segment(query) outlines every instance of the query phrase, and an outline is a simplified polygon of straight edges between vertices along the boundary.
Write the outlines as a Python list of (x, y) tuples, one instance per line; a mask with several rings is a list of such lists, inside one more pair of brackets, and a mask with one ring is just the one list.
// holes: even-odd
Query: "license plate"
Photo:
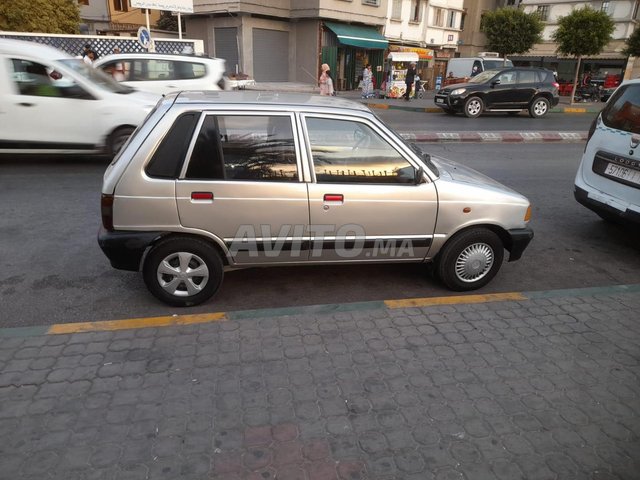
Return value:
[(609, 163), (606, 168), (604, 172), (605, 174), (634, 183), (640, 185), (640, 171), (635, 170), (618, 165)]
[(435, 101), (437, 103), (444, 103), (444, 99), (440, 98), (436, 98)]

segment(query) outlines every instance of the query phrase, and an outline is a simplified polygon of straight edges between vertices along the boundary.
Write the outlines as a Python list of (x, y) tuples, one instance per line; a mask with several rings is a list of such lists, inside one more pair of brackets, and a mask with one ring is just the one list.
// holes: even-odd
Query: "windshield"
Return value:
[(128, 94), (134, 91), (134, 89), (128, 86), (122, 85), (105, 73), (88, 65), (79, 59), (63, 59), (59, 61), (95, 85), (110, 92), (121, 94)]
[(477, 75), (469, 80), (469, 83), (484, 83), (491, 79), (501, 71), (499, 70), (487, 70)]

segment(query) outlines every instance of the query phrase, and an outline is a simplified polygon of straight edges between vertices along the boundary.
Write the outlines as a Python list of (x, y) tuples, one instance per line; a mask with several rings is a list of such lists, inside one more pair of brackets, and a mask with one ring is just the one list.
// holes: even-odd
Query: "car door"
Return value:
[(309, 185), (310, 230), (310, 262), (343, 261), (413, 261), (425, 258), (432, 241), (438, 208), (436, 186), (425, 177), (416, 183), (417, 171), (416, 165), (399, 143), (373, 123), (365, 119), (333, 115), (308, 115), (303, 115), (307, 156), (310, 160), (312, 181)]
[(299, 157), (299, 144), (293, 133), (293, 115), (288, 113), (268, 112), (251, 113), (237, 112), (209, 112), (202, 115), (188, 160), (176, 185), (176, 195), (180, 222), (185, 227), (209, 232), (225, 242), (236, 264), (297, 263), (307, 261), (308, 246), (303, 234), (309, 223), (309, 212), (307, 186), (302, 180), (302, 172)]
[(517, 80), (517, 76), (515, 70), (507, 70), (501, 72), (492, 79), (489, 83), (489, 87), (485, 95), (485, 104), (487, 108), (494, 109), (508, 109), (517, 107), (517, 96), (516, 92)]
[(538, 90), (540, 89), (542, 82), (540, 73), (533, 70), (517, 70), (517, 94), (516, 101), (520, 107), (526, 107), (533, 98)]
[(2, 139), (20, 143), (19, 149), (41, 151), (54, 150), (89, 151), (101, 144), (103, 132), (95, 113), (99, 101), (75, 81), (69, 72), (61, 73), (53, 65), (17, 56), (2, 59), (10, 77), (8, 91), (2, 94), (2, 109), (5, 113), (2, 130)]

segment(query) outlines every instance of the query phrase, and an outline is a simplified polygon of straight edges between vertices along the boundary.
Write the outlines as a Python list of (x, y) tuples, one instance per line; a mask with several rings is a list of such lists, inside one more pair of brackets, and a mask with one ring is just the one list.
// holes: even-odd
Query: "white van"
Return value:
[(226, 85), (225, 70), (225, 60), (216, 58), (183, 55), (148, 53), (120, 53), (103, 57), (93, 63), (94, 67), (102, 70), (112, 75), (124, 84), (143, 90), (163, 95), (174, 91), (187, 90), (225, 90), (230, 88)]
[(496, 54), (492, 55), (486, 53), (477, 57), (453, 58), (448, 61), (447, 72), (447, 77), (460, 78), (465, 78), (472, 77), (486, 70), (493, 69), (500, 69), (508, 67), (513, 67), (512, 61), (507, 59), (505, 64), (505, 60)]
[(96, 153), (115, 154), (137, 126), (153, 108), (161, 96), (143, 92), (119, 84), (110, 77), (86, 64), (80, 59), (75, 59), (63, 52), (49, 46), (32, 42), (7, 39), (0, 39), (0, 133), (0, 153), (26, 153), (30, 154), (69, 153), (83, 154)]

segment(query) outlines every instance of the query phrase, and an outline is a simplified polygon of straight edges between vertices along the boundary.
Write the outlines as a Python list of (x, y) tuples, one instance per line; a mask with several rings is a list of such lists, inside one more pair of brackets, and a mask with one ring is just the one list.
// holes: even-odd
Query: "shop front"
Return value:
[[(388, 50), (389, 54), (387, 56), (388, 60), (392, 54), (414, 54), (417, 59), (411, 61), (416, 61), (416, 71), (421, 80), (427, 82), (423, 85), (425, 89), (429, 89), (433, 87), (434, 54), (434, 50), (419, 47), (415, 47), (403, 45), (398, 45), (390, 44)], [(386, 78), (388, 78), (388, 70), (385, 70)]]
[(327, 63), (330, 67), (337, 91), (346, 90), (352, 90), (358, 88), (364, 67), (368, 64), (372, 64), (373, 77), (375, 88), (380, 88), (384, 75), (384, 53), (389, 43), (379, 31), (374, 27), (347, 24), (325, 21), (321, 29), (322, 40), (321, 63)]

